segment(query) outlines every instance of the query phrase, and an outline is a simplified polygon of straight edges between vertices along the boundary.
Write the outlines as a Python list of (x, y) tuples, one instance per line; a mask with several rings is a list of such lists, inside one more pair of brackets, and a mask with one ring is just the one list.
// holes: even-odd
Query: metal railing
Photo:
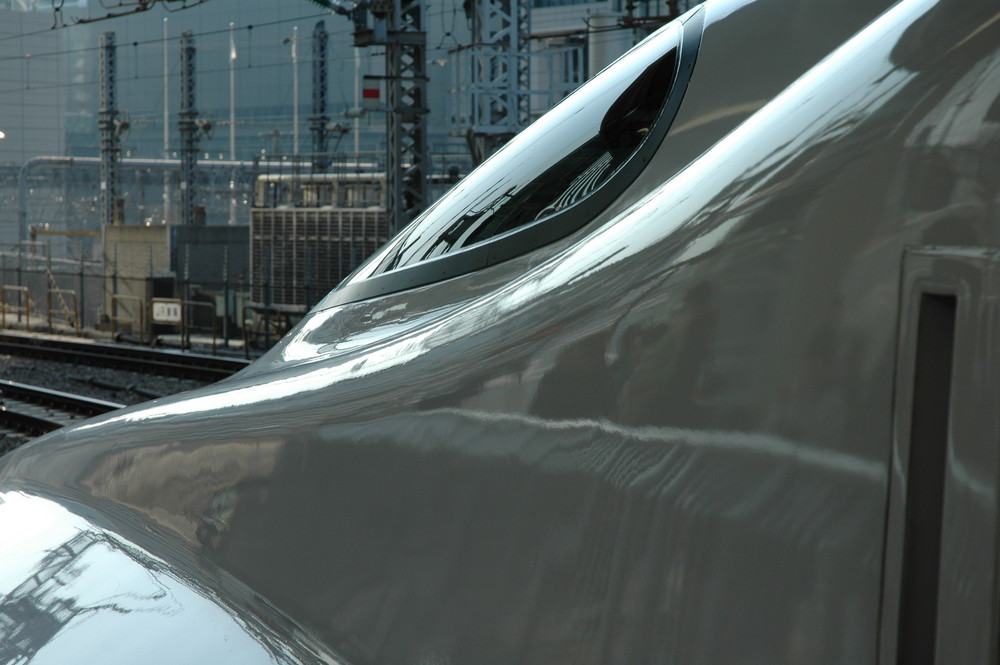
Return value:
[(195, 318), (189, 314), (189, 310), (195, 308), (199, 307), (208, 309), (210, 313), (212, 346), (212, 353), (214, 356), (217, 352), (217, 326), (216, 321), (217, 315), (215, 305), (210, 303), (195, 301), (183, 301), (184, 315), (182, 325), (182, 337), (185, 348), (190, 348), (191, 321)]
[[(26, 330), (30, 327), (30, 293), (28, 287), (22, 286), (5, 286), (0, 287), (0, 327), (7, 328), (7, 315), (8, 311), (17, 312), (19, 322), (22, 313), (24, 314)], [(8, 294), (17, 294), (18, 298), (18, 305), (11, 305), (8, 300)]]
[[(116, 338), (118, 334), (118, 328), (120, 323), (138, 323), (138, 331), (140, 343), (145, 343), (146, 315), (146, 303), (141, 297), (119, 294), (111, 296), (111, 333), (112, 339)], [(119, 303), (133, 303), (137, 304), (138, 316), (126, 314), (120, 315), (118, 309)]]
[[(47, 316), (49, 332), (54, 332), (53, 317), (53, 297), (57, 297), (59, 301), (59, 309), (65, 316), (64, 320), (68, 326), (73, 328), (78, 336), (81, 334), (81, 323), (79, 313), (79, 302), (78, 295), (74, 290), (54, 288), (46, 291), (47, 309)], [(70, 311), (69, 306), (66, 302), (66, 298), (70, 298), (72, 302), (72, 310)]]

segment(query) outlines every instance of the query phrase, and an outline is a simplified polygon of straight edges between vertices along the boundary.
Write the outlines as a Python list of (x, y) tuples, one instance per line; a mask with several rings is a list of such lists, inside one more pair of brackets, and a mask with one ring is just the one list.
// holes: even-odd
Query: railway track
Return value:
[[(170, 350), (161, 350), (53, 336), (2, 331), (0, 335), (0, 355), (18, 359), (29, 358), (34, 360), (7, 360), (4, 365), (6, 377), (0, 380), (0, 455), (36, 437), (59, 428), (122, 407), (121, 403), (72, 394), (61, 389), (71, 385), (105, 396), (134, 403), (188, 389), (230, 376), (250, 364), (246, 359), (221, 357)], [(149, 382), (141, 377), (162, 377)], [(50, 387), (45, 388), (30, 384), (42, 383)], [(88, 372), (85, 367), (95, 368)]]
[(146, 373), (210, 381), (219, 380), (235, 373), (249, 364), (248, 360), (169, 350), (162, 350), (118, 344), (103, 343), (90, 340), (76, 340), (59, 337), (5, 331), (0, 334), (0, 354), (26, 356), (82, 365), (127, 369)]
[(80, 396), (60, 391), (42, 388), (12, 381), (0, 380), (0, 426), (9, 432), (16, 432), (29, 437), (38, 436), (67, 425), (82, 421), (88, 418), (122, 408), (122, 404)]

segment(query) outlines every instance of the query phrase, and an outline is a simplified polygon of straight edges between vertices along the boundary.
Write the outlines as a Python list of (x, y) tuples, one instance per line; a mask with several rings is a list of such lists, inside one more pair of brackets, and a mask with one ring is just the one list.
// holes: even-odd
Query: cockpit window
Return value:
[[(608, 179), (626, 159), (633, 154), (648, 133), (663, 103), (673, 79), (676, 61), (676, 49), (672, 49), (647, 67), (636, 81), (621, 91), (623, 81), (599, 95), (588, 96), (546, 118), (523, 140), (476, 173), (476, 183), (463, 183), (462, 189), (481, 184), (476, 196), (457, 194), (454, 198), (468, 203), (463, 212), (454, 216), (440, 213), (410, 227), (380, 263), (376, 272), (391, 270), (469, 246), (552, 215), (584, 199)], [(603, 114), (592, 107), (596, 101), (607, 108)], [(440, 208), (453, 209), (446, 203)], [(554, 160), (552, 150), (559, 150)]]
[[(625, 190), (657, 148), (673, 116), (687, 79), (679, 75), (686, 59), (692, 60), (697, 40), (686, 39), (683, 24), (676, 20), (644, 41), (523, 131), (388, 243), (346, 281), (338, 291), (353, 290), (363, 297), (428, 283), (489, 265), (559, 239), (588, 222)], [(361, 282), (380, 282), (358, 290)]]

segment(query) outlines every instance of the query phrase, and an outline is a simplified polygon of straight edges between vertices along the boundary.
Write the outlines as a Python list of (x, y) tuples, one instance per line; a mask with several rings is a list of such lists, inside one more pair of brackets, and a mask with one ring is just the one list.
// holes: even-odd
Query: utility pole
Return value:
[(380, 20), (385, 22), (387, 105), (387, 162), (388, 207), (390, 216), (390, 236), (417, 217), (427, 207), (427, 187), (428, 163), (426, 139), (426, 55), (425, 9), (423, 0), (396, 0), (380, 4), (384, 14), (376, 13), (376, 4), (371, 5), (377, 32)]
[(237, 56), (234, 31), (234, 23), (230, 21), (229, 28), (229, 32), (230, 48), (228, 61), (229, 79), (229, 160), (236, 161), (236, 145), (235, 128), (236, 124), (235, 113), (236, 100), (235, 87), (235, 63)]
[[(351, 17), (355, 25), (354, 47), (385, 45), (386, 70), (384, 78), (387, 90), (387, 143), (386, 160), (387, 202), (390, 236), (420, 214), (428, 206), (427, 179), (429, 171), (426, 137), (427, 100), (425, 9), (424, 0), (314, 0), (334, 11)], [(368, 26), (369, 13), (372, 19), (372, 27)]]
[(178, 126), (180, 138), (181, 187), (181, 224), (192, 225), (196, 223), (195, 205), (196, 199), (196, 173), (199, 130), (199, 123), (197, 117), (195, 83), (195, 50), (193, 32), (189, 30), (182, 34), (180, 43), (181, 77), (180, 110), (178, 114)]
[[(346, 6), (338, 1), (320, 0), (335, 11), (350, 16), (355, 24), (354, 47), (382, 45), (386, 48), (386, 72), (384, 78), (387, 90), (386, 122), (387, 127), (386, 176), (390, 236), (420, 214), (428, 205), (427, 182), (429, 167), (426, 139), (426, 116), (428, 112), (426, 101), (426, 52), (425, 9), (424, 0), (366, 0)], [(368, 26), (368, 13), (372, 16), (372, 27)]]
[(118, 115), (116, 88), (116, 54), (115, 33), (110, 31), (102, 34), (100, 38), (100, 85), (101, 107), (99, 113), (99, 125), (101, 144), (100, 195), (102, 224), (109, 225), (121, 222), (120, 215), (115, 214), (117, 199), (118, 167), (120, 160), (120, 131), (122, 127)]
[(530, 34), (528, 0), (473, 0), (471, 7), (473, 31), (473, 45), (472, 56), (473, 70), (471, 128), (469, 139), (469, 147), (475, 164), (479, 164), (530, 123)]
[(291, 57), (293, 69), (293, 154), (297, 159), (300, 153), (299, 138), (299, 81), (298, 58), (298, 26), (293, 26), (293, 35), (291, 39)]
[[(235, 109), (236, 105), (235, 82), (235, 63), (237, 56), (234, 31), (234, 22), (229, 23), (229, 39), (230, 43), (229, 58), (229, 157), (233, 163), (236, 159), (236, 138), (235, 134), (236, 122)], [(235, 188), (236, 170), (235, 165), (230, 172), (230, 181), (229, 185), (230, 196), (229, 226), (236, 226), (236, 216), (237, 204)]]
[(327, 64), (327, 54), (328, 34), (325, 27), (325, 22), (321, 20), (316, 23), (313, 34), (312, 51), (313, 55), (312, 74), (312, 114), (310, 118), (312, 137), (312, 166), (313, 172), (324, 172), (330, 163), (330, 156), (328, 152), (328, 144), (329, 132), (327, 128), (330, 119), (327, 113), (327, 91), (328, 87)]
[[(163, 159), (170, 159), (169, 138), (169, 90), (168, 43), (168, 18), (164, 17), (162, 25), (163, 29), (163, 119)], [(171, 184), (169, 172), (164, 171), (163, 176), (163, 224), (168, 223), (171, 217)]]

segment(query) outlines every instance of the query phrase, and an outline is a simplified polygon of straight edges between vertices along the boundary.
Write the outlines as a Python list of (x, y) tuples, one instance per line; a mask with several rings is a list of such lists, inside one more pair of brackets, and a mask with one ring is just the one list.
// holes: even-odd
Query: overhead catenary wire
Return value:
[[(67, 81), (42, 85), (38, 84), (4, 88), (0, 88), (0, 94), (11, 94), (28, 90), (55, 90), (95, 86), (99, 81), (95, 74), (94, 78), (85, 80)], [(7, 61), (29, 61), (34, 59), (92, 52), (97, 53), (98, 48), (84, 48), (16, 56), (0, 57), (0, 63)], [(247, 71), (253, 69), (263, 69), (287, 67), (287, 62), (271, 62), (273, 63), (254, 64), (248, 63), (235, 66), (237, 71)], [(143, 75), (138, 73), (138, 55), (133, 54), (136, 70), (128, 79), (136, 81), (162, 80), (162, 73)], [(472, 47), (472, 43), (453, 47), (439, 47), (428, 49), (429, 52), (450, 54)], [(348, 56), (336, 56), (328, 58), (328, 62), (341, 65), (353, 62), (353, 55)], [(228, 66), (213, 68), (199, 68), (199, 74), (212, 74), (228, 72)], [(163, 39), (128, 43), (133, 47), (145, 45), (157, 45), (162, 47)], [(300, 58), (300, 65), (306, 65), (312, 62), (312, 58)], [(381, 55), (380, 53), (369, 54), (373, 56)], [(0, 77), (0, 84), (5, 80)]]
[[(277, 43), (269, 43), (274, 30), (261, 34), (264, 29), (292, 25), (332, 16), (329, 12), (321, 11), (256, 23), (246, 22), (236, 28), (248, 56), (237, 61), (234, 70), (244, 77), (252, 69), (272, 70), (288, 68), (287, 60), (278, 55), (284, 49)], [(438, 4), (437, 11), (429, 11), (428, 19), (439, 23), (443, 34), (438, 45), (427, 48), (426, 61), (444, 66), (443, 56), (449, 59), (453, 68), (456, 63), (452, 56), (457, 52), (477, 45), (464, 42), (458, 15), (459, 3)], [(85, 66), (76, 71), (86, 74), (84, 79), (66, 77), (34, 76), (37, 66), (31, 66), (31, 78), (24, 78), (29, 73), (26, 66), (21, 68), (21, 80), (0, 81), (0, 94), (23, 94), (29, 91), (68, 91), (92, 88), (99, 83), (99, 77)], [(131, 72), (122, 72), (123, 77), (138, 84), (163, 81), (165, 75), (147, 66), (152, 59), (160, 60), (160, 52), (178, 37), (154, 37), (124, 41), (124, 45), (131, 45)], [(228, 58), (216, 58), (220, 50), (227, 53), (230, 27), (226, 26), (192, 31), (195, 37), (204, 40), (200, 47), (203, 65), (217, 62), (217, 66), (199, 67), (199, 75), (214, 76), (231, 71)], [(48, 59), (93, 54), (95, 61), (99, 46), (82, 46), (74, 48), (54, 49), (38, 53), (0, 57), (0, 63)], [(326, 61), (342, 72), (354, 58), (354, 49), (338, 50), (335, 46)], [(151, 99), (146, 100), (153, 105), (133, 110), (133, 123), (152, 123), (157, 109), (162, 106)], [(341, 27), (329, 30), (330, 35), (342, 43), (351, 43), (345, 39), (355, 31), (349, 21), (333, 21), (335, 27), (339, 22)], [(270, 114), (254, 115), (248, 120), (252, 123), (287, 122), (290, 114)], [(550, 38), (563, 35), (586, 34), (586, 28), (553, 35), (534, 35), (531, 39)], [(346, 107), (347, 101), (343, 85), (334, 86)], [(298, 64), (307, 66), (312, 63), (312, 58), (302, 57)], [(597, 30), (601, 32), (624, 29), (619, 25)], [(0, 41), (6, 41), (20, 36), (0, 36)], [(367, 53), (370, 58), (378, 56), (370, 48)], [(278, 89), (278, 98), (288, 96)], [(69, 29), (74, 25), (66, 25), (62, 30)], [(126, 36), (132, 28), (126, 26)], [(88, 59), (81, 58), (79, 62), (86, 63)], [(216, 43), (206, 44), (214, 38)]]

